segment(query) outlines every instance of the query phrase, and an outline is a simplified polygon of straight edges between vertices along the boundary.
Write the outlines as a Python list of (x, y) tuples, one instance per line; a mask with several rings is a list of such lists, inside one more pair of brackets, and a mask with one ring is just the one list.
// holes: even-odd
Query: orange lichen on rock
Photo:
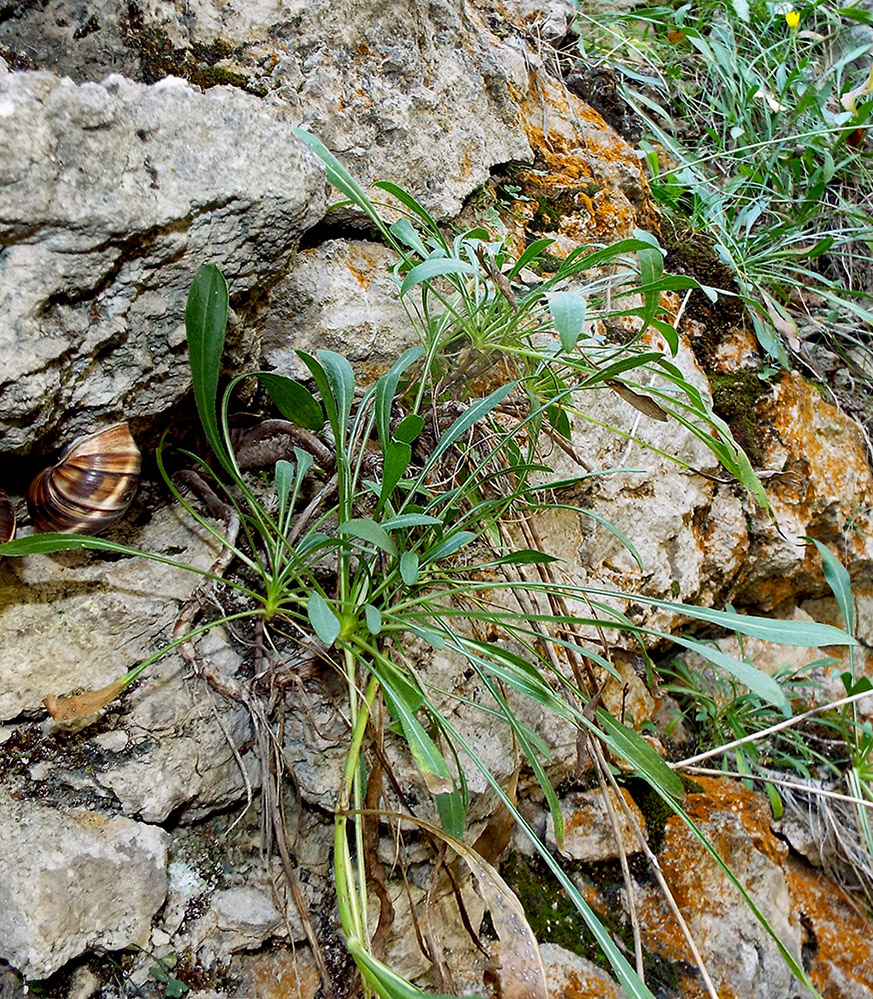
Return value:
[(821, 873), (791, 858), (783, 867), (794, 909), (800, 916), (806, 934), (805, 947), (814, 956), (809, 971), (813, 983), (825, 999), (844, 999), (849, 996), (869, 996), (873, 978), (873, 936), (870, 924), (843, 899), (837, 886)]
[(555, 205), (554, 231), (576, 243), (607, 242), (629, 235), (633, 227), (656, 228), (657, 224), (640, 160), (633, 148), (608, 126), (597, 112), (549, 78), (540, 76), (537, 86), (524, 96), (517, 96), (525, 133), (537, 157), (533, 169), (519, 171), (519, 178), (529, 193)]

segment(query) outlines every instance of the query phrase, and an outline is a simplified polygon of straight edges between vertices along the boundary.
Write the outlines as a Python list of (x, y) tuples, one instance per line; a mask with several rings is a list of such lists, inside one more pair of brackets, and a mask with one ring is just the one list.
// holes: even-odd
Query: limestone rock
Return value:
[(0, 799), (0, 852), (4, 858), (0, 871), (0, 953), (28, 978), (45, 978), (73, 958), (96, 946), (115, 951), (147, 940), (151, 919), (164, 900), (167, 885), (166, 870), (168, 834), (157, 828), (100, 813), (76, 809), (64, 814), (32, 801), (4, 798)]
[(293, 268), (273, 289), (271, 312), (263, 338), (263, 357), (265, 365), (292, 377), (308, 379), (309, 372), (294, 352), (299, 348), (309, 352), (326, 349), (342, 352), (356, 367), (359, 381), (366, 385), (386, 371), (403, 352), (420, 341), (400, 301), (398, 288), (389, 271), (396, 261), (395, 255), (382, 244), (342, 240), (329, 240), (319, 246), (300, 251)]
[[(0, 696), (0, 718), (11, 719), (23, 712), (41, 711), (43, 697), (68, 693), (77, 688), (97, 689), (117, 679), (128, 669), (157, 650), (160, 637), (175, 623), (179, 603), (189, 597), (201, 577), (140, 558), (117, 559), (83, 551), (0, 560), (0, 628), (5, 639), (0, 644), (0, 669), (4, 678)], [(176, 551), (176, 557), (204, 570), (213, 562), (217, 550), (213, 539), (192, 529), (170, 508), (163, 508), (139, 531), (128, 521), (118, 527), (114, 538), (154, 552)]]
[[(664, 845), (658, 856), (665, 879), (677, 899), (717, 990), (756, 999), (798, 994), (799, 988), (772, 938), (763, 929), (729, 881), (679, 818), (673, 815), (667, 819)], [(705, 793), (688, 795), (686, 809), (738, 878), (745, 885), (790, 953), (800, 962), (802, 935), (799, 915), (792, 904), (783, 868), (788, 848), (771, 834), (768, 821), (768, 807), (765, 801), (740, 787), (703, 778), (699, 779)], [(660, 891), (656, 887), (640, 888), (638, 898), (645, 947), (672, 960), (694, 962)]]
[[(23, 10), (0, 26), (0, 45), (28, 53), (42, 66), (81, 80), (99, 80), (115, 70), (151, 83), (171, 73), (203, 86), (224, 81), (243, 85), (291, 111), (326, 142), (365, 185), (384, 177), (411, 188), (442, 217), (454, 215), (466, 195), (487, 179), (490, 165), (531, 157), (511, 93), (529, 86), (522, 50), (495, 38), (475, 8), (452, 0), (429, 2), (322, 0), (304, 5), (252, 2), (231, 5), (215, 0), (139, 0), (120, 6), (113, 0), (97, 0), (88, 5), (87, 14), (64, 0), (51, 0), (39, 9)], [(215, 142), (220, 155), (232, 152), (238, 141)], [(277, 169), (292, 165), (278, 148), (274, 162)]]
[(0, 76), (0, 147), (8, 151), (0, 168), (0, 239), (5, 245), (0, 283), (0, 357), (0, 451), (20, 449), (90, 431), (98, 417), (134, 419), (163, 413), (190, 390), (183, 325), (185, 297), (193, 275), (204, 262), (218, 263), (232, 286), (249, 339), (236, 350), (251, 365), (257, 362), (257, 306), (248, 293), (264, 290), (288, 263), (299, 235), (320, 218), (325, 205), (323, 171), (278, 114), (237, 89), (215, 88), (204, 95), (175, 77), (147, 87), (116, 76), (79, 86), (49, 73), (10, 73)]
[[(603, 793), (597, 788), (586, 792), (573, 792), (561, 800), (561, 809), (564, 820), (564, 838), (563, 847), (559, 848), (555, 839), (554, 823), (550, 814), (547, 823), (547, 842), (552, 849), (557, 849), (563, 856), (587, 863), (616, 859), (619, 855), (616, 839), (616, 832), (610, 819)], [(618, 832), (627, 855), (638, 852), (640, 847), (632, 826), (614, 792), (609, 789), (610, 804), (615, 817)], [(642, 814), (626, 790), (622, 789), (623, 802), (633, 816), (637, 828), (645, 835), (645, 823)]]

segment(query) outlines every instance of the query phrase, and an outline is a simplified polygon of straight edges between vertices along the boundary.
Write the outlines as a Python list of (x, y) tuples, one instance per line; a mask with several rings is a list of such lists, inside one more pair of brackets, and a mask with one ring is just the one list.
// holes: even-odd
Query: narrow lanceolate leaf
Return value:
[(674, 798), (681, 799), (685, 793), (681, 778), (671, 770), (654, 749), (642, 737), (619, 722), (604, 709), (598, 709), (597, 718), (605, 734), (605, 742), (613, 752), (632, 766), (642, 777), (655, 786), (661, 788)]
[(437, 257), (429, 259), (413, 268), (403, 280), (400, 291), (401, 296), (405, 295), (416, 285), (439, 276), (458, 275), (475, 275), (479, 273), (479, 268), (456, 258)]
[(370, 668), (382, 684), (383, 692), (392, 716), (401, 727), (408, 746), (430, 792), (435, 795), (451, 793), (454, 786), (444, 757), (417, 718), (411, 706), (402, 695), (401, 691), (394, 688), (393, 677), (388, 671), (382, 669), (379, 664), (372, 663)]
[(697, 653), (712, 663), (734, 676), (751, 691), (775, 706), (786, 711), (790, 708), (790, 703), (783, 689), (771, 676), (744, 662), (726, 654), (716, 647), (689, 639), (683, 636), (673, 636), (673, 641), (692, 651)]
[(383, 447), (383, 467), (378, 506), (376, 511), (381, 511), (382, 507), (390, 498), (396, 486), (405, 473), (411, 460), (412, 452), (409, 444), (393, 440), (389, 440)]
[(425, 561), (429, 563), (448, 556), (475, 539), (476, 535), (468, 531), (460, 531), (450, 536), (430, 550), (425, 555)]
[(584, 326), (587, 305), (585, 297), (575, 292), (560, 292), (549, 296), (548, 305), (552, 320), (559, 335), (562, 347), (566, 351), (573, 350)]
[(308, 618), (318, 638), (328, 647), (332, 646), (338, 637), (341, 629), (339, 620), (325, 599), (318, 592), (313, 592), (310, 596), (307, 609)]
[(486, 564), (491, 565), (499, 565), (510, 564), (515, 565), (538, 564), (545, 564), (561, 560), (559, 557), (553, 556), (541, 551), (530, 549), (521, 549), (491, 560)]
[[(731, 631), (779, 644), (816, 647), (832, 645), (856, 645), (855, 640), (845, 632), (833, 626), (815, 622), (787, 621), (740, 614), (661, 600), (636, 594), (633, 601), (663, 608), (685, 616), (717, 625)], [(614, 591), (597, 588), (588, 588), (588, 592), (600, 596), (622, 596)]]
[(391, 555), (397, 556), (397, 548), (393, 538), (384, 528), (371, 519), (365, 518), (356, 518), (341, 524), (338, 528), (339, 533), (353, 537), (373, 545)]
[(417, 513), (410, 513), (406, 514), (401, 514), (381, 521), (382, 526), (387, 530), (393, 530), (418, 526), (432, 526), (442, 523), (439, 519), (429, 515)]
[(315, 431), (320, 431), (324, 423), (324, 415), (321, 405), (303, 385), (294, 380), (272, 372), (257, 372), (257, 377), (265, 387), (277, 408), (284, 418), (302, 427)]
[[(663, 254), (655, 238), (649, 233), (639, 230), (634, 230), (635, 237), (649, 244), (645, 248), (637, 251), (640, 270), (641, 285), (645, 286), (654, 284), (661, 277), (663, 270)], [(645, 304), (643, 314), (643, 330), (649, 325), (659, 308), (660, 296), (660, 290), (649, 290), (644, 293)]]
[(403, 419), (396, 429), (394, 436), (399, 441), (412, 444), (419, 435), (424, 426), (425, 421), (421, 416), (415, 413), (411, 413)]
[(316, 355), (327, 377), (336, 406), (341, 428), (345, 428), (350, 417), (351, 409), (354, 398), (354, 372), (348, 360), (342, 355), (332, 351), (318, 350)]
[(854, 605), (849, 574), (843, 565), (829, 549), (816, 539), (810, 539), (816, 547), (821, 555), (825, 577), (842, 612), (847, 632), (854, 636), (855, 627), (854, 618)]
[(400, 379), (408, 367), (421, 357), (424, 349), (420, 346), (408, 349), (377, 382), (375, 392), (375, 413), (377, 433), (384, 450), (391, 438), (390, 429), (390, 422), (392, 406)]
[(200, 421), (210, 446), (225, 466), (229, 462), (220, 435), (216, 409), (218, 384), (227, 323), (228, 291), (224, 277), (215, 264), (206, 264), (201, 267), (193, 279), (186, 303), (185, 324), (194, 395)]

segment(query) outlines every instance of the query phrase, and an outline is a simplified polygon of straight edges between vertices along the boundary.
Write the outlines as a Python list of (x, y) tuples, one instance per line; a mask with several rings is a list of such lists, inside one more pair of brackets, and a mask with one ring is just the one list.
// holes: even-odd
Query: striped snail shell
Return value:
[(10, 540), (14, 537), (16, 528), (16, 520), (14, 507), (8, 496), (4, 490), (0, 487), (0, 543), (4, 543)]
[(57, 464), (41, 472), (32, 482), (27, 493), (27, 503), (36, 532), (97, 533), (105, 529), (125, 513), (133, 500), (138, 484), (141, 465), (141, 455), (129, 431), (127, 423), (118, 423), (104, 430), (78, 439), (66, 450)]

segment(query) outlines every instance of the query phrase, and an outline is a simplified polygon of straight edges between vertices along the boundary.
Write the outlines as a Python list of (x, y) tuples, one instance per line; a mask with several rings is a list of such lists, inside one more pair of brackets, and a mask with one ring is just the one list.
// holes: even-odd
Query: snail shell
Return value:
[(34, 527), (37, 532), (96, 533), (105, 529), (126, 512), (136, 494), (141, 466), (141, 455), (129, 431), (127, 423), (118, 423), (102, 431), (77, 439), (65, 452), (58, 463), (40, 473), (32, 482), (27, 493), (27, 501)]
[(14, 507), (8, 496), (4, 490), (0, 487), (0, 543), (4, 543), (10, 540), (14, 537), (16, 528), (16, 520)]

